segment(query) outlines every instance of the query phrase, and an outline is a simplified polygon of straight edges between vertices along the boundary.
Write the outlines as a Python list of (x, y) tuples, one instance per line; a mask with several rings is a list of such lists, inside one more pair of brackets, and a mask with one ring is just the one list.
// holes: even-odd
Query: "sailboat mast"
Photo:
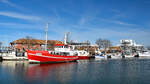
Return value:
[(46, 38), (45, 47), (45, 51), (47, 51), (47, 46), (48, 42), (47, 44), (48, 40), (48, 24), (47, 22), (46, 31)]

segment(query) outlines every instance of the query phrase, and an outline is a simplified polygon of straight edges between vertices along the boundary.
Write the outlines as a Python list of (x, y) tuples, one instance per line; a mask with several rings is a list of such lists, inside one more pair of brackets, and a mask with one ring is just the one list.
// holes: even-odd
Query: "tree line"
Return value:
[(112, 46), (112, 42), (111, 41), (107, 39), (103, 39), (99, 38), (100, 39), (97, 39), (95, 43), (99, 46), (100, 50), (101, 48), (105, 49), (110, 48), (108, 47)]

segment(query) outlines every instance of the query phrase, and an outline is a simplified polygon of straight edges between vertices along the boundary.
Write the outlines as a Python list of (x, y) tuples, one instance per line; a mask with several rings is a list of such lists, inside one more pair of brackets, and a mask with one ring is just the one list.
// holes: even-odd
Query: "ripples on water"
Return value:
[(118, 59), (112, 60), (114, 59), (106, 60), (85, 60), (77, 62), (66, 63), (46, 64), (28, 64), (28, 62), (7, 61), (4, 61), (0, 63), (0, 84), (51, 84), (49, 83), (54, 84), (150, 84), (150, 59), (141, 59), (135, 58), (133, 59)]

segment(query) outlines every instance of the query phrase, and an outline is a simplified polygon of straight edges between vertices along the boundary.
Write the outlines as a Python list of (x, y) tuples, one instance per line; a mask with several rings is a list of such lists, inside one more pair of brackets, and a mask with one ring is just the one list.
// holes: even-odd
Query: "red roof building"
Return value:
[[(35, 50), (43, 50), (45, 45), (46, 40), (45, 42), (45, 40), (31, 39), (20, 39), (16, 40), (10, 43), (11, 44), (11, 48), (13, 49), (20, 50), (28, 50), (26, 49)], [(48, 49), (53, 49), (55, 45), (61, 45), (64, 44), (60, 41), (54, 40), (48, 40)]]

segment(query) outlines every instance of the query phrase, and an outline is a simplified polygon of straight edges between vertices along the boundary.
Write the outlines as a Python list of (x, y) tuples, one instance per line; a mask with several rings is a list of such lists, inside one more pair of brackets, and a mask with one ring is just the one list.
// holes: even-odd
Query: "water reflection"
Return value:
[(26, 74), (24, 72), (26, 69), (28, 65), (28, 62), (26, 61), (4, 61), (0, 63), (1, 71), (1, 72), (5, 71), (9, 73), (7, 74), (14, 75), (15, 75), (19, 72), (20, 74), (20, 72), (24, 74)]
[[(17, 84), (24, 83), (32, 83), (39, 84), (44, 82), (47, 83), (51, 82), (54, 83), (66, 83), (71, 81), (72, 79), (73, 81), (73, 75), (76, 73), (74, 73), (76, 69), (75, 70), (76, 66), (76, 62), (66, 63), (47, 64), (30, 64), (26, 61), (2, 61), (4, 62), (0, 63), (0, 73), (4, 73), (6, 74), (2, 74), (2, 75), (4, 79), (2, 80), (6, 83), (9, 82), (4, 80), (6, 80), (5, 75), (10, 78), (11, 81), (13, 82), (17, 81), (19, 83)], [(22, 80), (24, 81), (19, 81)]]
[(55, 80), (55, 82), (65, 83), (68, 82), (73, 79), (73, 76), (75, 71), (74, 71), (76, 67), (76, 63), (74, 62), (70, 63), (64, 63), (48, 64), (40, 64), (36, 65), (34, 64), (28, 65), (27, 72), (26, 71), (27, 79), (31, 81), (34, 80), (34, 81), (37, 80)]
[(51, 83), (54, 84), (85, 84), (83, 83), (90, 84), (137, 84), (148, 84), (150, 79), (149, 77), (150, 75), (150, 59), (118, 59), (120, 60), (115, 59), (113, 60), (87, 60), (75, 62), (67, 63), (46, 64), (30, 64), (26, 61), (22, 61), (18, 62), (16, 61), (4, 61), (0, 63), (0, 74), (1, 74), (0, 78), (1, 84), (10, 84), (14, 83), (21, 84), (47, 84)]

